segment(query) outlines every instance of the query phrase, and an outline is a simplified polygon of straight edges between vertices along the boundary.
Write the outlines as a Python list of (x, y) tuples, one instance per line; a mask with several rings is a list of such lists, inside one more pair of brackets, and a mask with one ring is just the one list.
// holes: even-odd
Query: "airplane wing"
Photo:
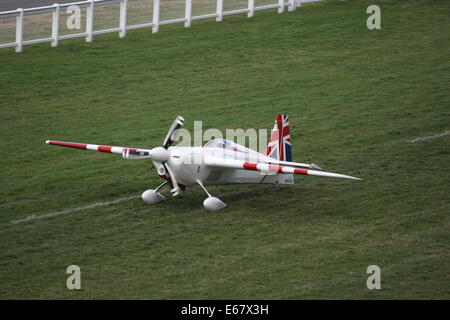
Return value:
[(301, 169), (290, 166), (285, 166), (275, 165), (264, 163), (256, 163), (248, 162), (240, 160), (230, 159), (215, 157), (206, 157), (204, 160), (205, 164), (209, 166), (223, 168), (231, 168), (236, 169), (247, 170), (260, 171), (264, 173), (270, 173), (272, 172), (277, 173), (296, 174), (327, 177), (340, 178), (359, 180), (363, 180), (362, 179), (346, 175), (340, 174), (321, 171)]
[(67, 147), (82, 149), (92, 151), (104, 152), (108, 153), (121, 154), (125, 158), (133, 159), (137, 159), (150, 158), (149, 154), (150, 154), (151, 149), (143, 149), (122, 147), (108, 146), (99, 145), (91, 144), (87, 144), (70, 142), (47, 140), (45, 144)]

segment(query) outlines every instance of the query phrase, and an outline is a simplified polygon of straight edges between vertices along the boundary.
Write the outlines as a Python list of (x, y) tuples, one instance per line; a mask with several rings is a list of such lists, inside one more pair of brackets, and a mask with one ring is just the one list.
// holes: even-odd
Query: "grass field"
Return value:
[[(362, 1), (330, 1), (306, 5), (294, 12), (259, 11), (251, 20), (242, 15), (225, 17), (223, 23), (207, 20), (194, 22), (189, 30), (181, 25), (163, 26), (157, 35), (149, 29), (129, 32), (124, 40), (115, 35), (98, 36), (90, 45), (80, 40), (63, 41), (57, 49), (46, 44), (27, 46), (21, 55), (7, 49), (0, 50), (0, 169), (0, 299), (267, 299), (450, 299), (450, 252), (449, 157), (450, 135), (411, 143), (414, 138), (434, 135), (450, 130), (449, 1)], [(180, 113), (186, 120), (185, 128), (192, 129), (194, 120), (203, 120), (203, 128), (272, 128), (274, 114), (285, 111), (290, 117), (294, 161), (317, 163), (326, 170), (365, 178), (363, 182), (296, 176), (296, 185), (279, 190), (270, 185), (217, 187), (209, 190), (230, 205), (225, 211), (211, 213), (202, 209), (203, 191), (197, 188), (188, 189), (183, 196), (149, 207), (139, 199), (16, 224), (10, 221), (140, 194), (161, 182), (147, 162), (122, 160), (120, 156), (46, 146), (43, 141), (50, 139), (122, 146), (149, 147), (160, 145), (173, 119)], [(73, 263), (81, 267), (82, 290), (69, 291), (66, 287), (66, 268)], [(377, 3), (382, 11), (381, 31), (366, 29), (367, 6)], [(373, 263), (381, 268), (381, 290), (366, 289), (366, 268)]]

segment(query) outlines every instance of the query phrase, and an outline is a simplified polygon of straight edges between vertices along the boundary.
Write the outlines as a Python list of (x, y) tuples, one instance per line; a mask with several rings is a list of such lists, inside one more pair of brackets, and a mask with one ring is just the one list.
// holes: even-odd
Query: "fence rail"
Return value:
[[(153, 33), (159, 32), (159, 26), (177, 23), (184, 23), (184, 27), (190, 27), (192, 21), (211, 18), (216, 18), (217, 23), (223, 21), (224, 16), (247, 13), (248, 18), (253, 17), (255, 11), (270, 9), (278, 9), (278, 13), (283, 13), (286, 6), (289, 11), (294, 11), (298, 7), (305, 3), (321, 1), (322, 0), (270, 0), (276, 3), (257, 6), (260, 0), (244, 0), (245, 7), (231, 10), (224, 10), (224, 0), (215, 0), (215, 12), (198, 15), (193, 15), (193, 0), (183, 0), (184, 12), (181, 17), (173, 19), (161, 20), (161, 3), (167, 3), (171, 0), (153, 0), (152, 7), (152, 18), (151, 22), (136, 24), (128, 24), (127, 21), (129, 16), (128, 11), (133, 3), (138, 3), (140, 0), (87, 0), (69, 3), (41, 7), (24, 9), (20, 8), (16, 10), (0, 12), (0, 23), (3, 18), (15, 19), (15, 40), (10, 42), (2, 43), (0, 40), (0, 48), (14, 47), (16, 52), (22, 52), (25, 45), (50, 42), (52, 47), (58, 46), (60, 40), (79, 38), (85, 38), (87, 43), (93, 41), (93, 36), (108, 33), (119, 33), (120, 38), (126, 37), (126, 31), (143, 28), (152, 28)], [(39, 14), (44, 14), (51, 15), (51, 27), (47, 36), (41, 37), (34, 39), (24, 39), (24, 31), (26, 27), (24, 21), (25, 17)], [(86, 11), (84, 16), (85, 22), (83, 26), (84, 31), (70, 34), (61, 34), (60, 30), (61, 26), (61, 12), (75, 6)], [(117, 14), (118, 26), (111, 28), (105, 28), (97, 30), (94, 28), (95, 8), (110, 5), (119, 5)]]

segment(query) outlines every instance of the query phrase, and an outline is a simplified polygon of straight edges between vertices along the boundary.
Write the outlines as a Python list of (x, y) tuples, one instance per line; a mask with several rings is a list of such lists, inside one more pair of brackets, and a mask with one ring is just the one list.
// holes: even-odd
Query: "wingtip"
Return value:
[(46, 140), (45, 142), (46, 144), (50, 144), (50, 141), (52, 140)]
[(364, 179), (356, 177), (345, 175), (340, 176), (343, 178), (354, 180), (358, 180), (360, 181)]

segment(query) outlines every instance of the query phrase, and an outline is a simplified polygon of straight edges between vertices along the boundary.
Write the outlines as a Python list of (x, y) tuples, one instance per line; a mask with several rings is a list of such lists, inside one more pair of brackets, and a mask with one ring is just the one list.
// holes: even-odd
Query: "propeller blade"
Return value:
[(165, 139), (164, 138), (163, 147), (166, 149), (175, 141), (178, 136), (178, 129), (182, 127), (184, 124), (184, 118), (180, 116), (178, 116), (174, 121), (171, 126)]
[(164, 163), (164, 165), (169, 174), (171, 181), (172, 187), (173, 187), (170, 191), (173, 197), (177, 196), (181, 190), (177, 182), (174, 174), (170, 167), (167, 163)]

